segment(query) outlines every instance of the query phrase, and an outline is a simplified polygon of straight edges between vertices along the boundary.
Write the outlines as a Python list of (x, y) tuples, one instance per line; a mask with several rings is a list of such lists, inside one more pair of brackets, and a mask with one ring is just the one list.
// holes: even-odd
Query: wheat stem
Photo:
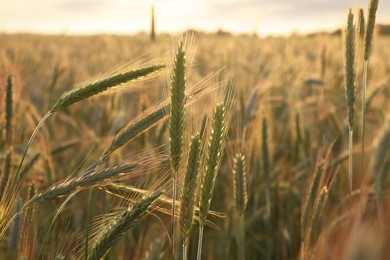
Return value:
[(198, 245), (197, 256), (197, 260), (201, 260), (202, 249), (202, 245), (204, 229), (204, 225), (203, 223), (199, 223), (199, 232)]
[(361, 149), (362, 159), (361, 164), (361, 168), (364, 172), (365, 162), (365, 136), (366, 122), (365, 124), (366, 118), (367, 109), (366, 94), (367, 85), (368, 65), (368, 60), (364, 60), (363, 77), (362, 99), (362, 107), (361, 136), (362, 140), (360, 141), (362, 142)]

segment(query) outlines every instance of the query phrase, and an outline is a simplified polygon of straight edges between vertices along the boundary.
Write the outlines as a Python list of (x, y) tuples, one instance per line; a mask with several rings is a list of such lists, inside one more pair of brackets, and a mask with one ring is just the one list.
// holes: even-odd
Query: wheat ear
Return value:
[(345, 87), (347, 104), (348, 112), (349, 134), (349, 189), (350, 195), (352, 192), (353, 170), (353, 129), (354, 125), (355, 99), (355, 31), (353, 21), (353, 14), (350, 8), (348, 16), (346, 32), (345, 49)]
[(105, 151), (103, 157), (107, 156), (120, 147), (129, 142), (142, 133), (157, 123), (166, 116), (166, 113), (170, 111), (170, 105), (167, 105), (159, 107), (143, 117), (130, 124), (118, 133), (107, 149)]
[(41, 203), (49, 200), (67, 195), (75, 191), (83, 190), (100, 184), (107, 181), (107, 180), (118, 176), (122, 176), (130, 172), (135, 169), (140, 165), (136, 164), (126, 164), (111, 168), (107, 168), (101, 171), (96, 172), (92, 168), (89, 173), (76, 177), (64, 181), (49, 188), (42, 192), (36, 194), (28, 203)]
[(328, 191), (328, 190), (326, 186), (324, 186), (321, 191), (317, 199), (314, 209), (313, 217), (311, 223), (309, 239), (309, 243), (311, 247), (313, 246), (316, 239), (318, 235), (318, 228), (319, 224), (323, 211), (327, 199)]
[(213, 118), (213, 124), (208, 144), (207, 153), (206, 164), (204, 173), (202, 177), (201, 186), (199, 206), (200, 210), (199, 215), (199, 225), (200, 229), (199, 231), (198, 252), (197, 259), (200, 260), (201, 258), (201, 253), (203, 234), (204, 225), (209, 209), (214, 190), (214, 186), (219, 169), (222, 158), (223, 157), (224, 141), (226, 133), (225, 118), (225, 108), (223, 104), (219, 103), (216, 107)]
[(365, 164), (365, 143), (366, 121), (367, 106), (366, 97), (367, 87), (368, 69), (368, 65), (369, 59), (372, 49), (373, 36), (375, 25), (376, 13), (378, 6), (379, 0), (370, 0), (368, 10), (367, 26), (366, 28), (364, 50), (364, 58), (363, 77), (362, 100), (362, 117), (361, 126), (362, 146), (361, 144), (362, 164), (361, 169), (364, 170)]
[(99, 232), (98, 235), (92, 245), (87, 259), (93, 260), (98, 259), (104, 256), (109, 249), (125, 234), (125, 232), (135, 225), (140, 219), (147, 215), (149, 209), (152, 205), (162, 193), (160, 190), (156, 190), (132, 206), (115, 216), (106, 224), (104, 229)]
[(191, 233), (194, 216), (196, 197), (196, 190), (198, 183), (198, 176), (200, 161), (201, 149), (201, 145), (200, 134), (197, 134), (192, 137), (187, 162), (186, 173), (182, 190), (181, 197), (180, 214), (179, 216), (180, 230), (183, 237), (183, 259), (186, 260), (190, 235)]
[(241, 259), (245, 259), (245, 218), (244, 213), (247, 206), (248, 197), (247, 192), (246, 169), (246, 156), (240, 153), (238, 153), (234, 156), (233, 167), (233, 195), (235, 203), (235, 209), (238, 214), (237, 225), (237, 235), (236, 233), (238, 248), (238, 257)]
[(56, 112), (82, 100), (86, 99), (108, 90), (111, 88), (127, 82), (145, 77), (152, 73), (164, 68), (164, 65), (152, 65), (128, 71), (118, 73), (112, 76), (101, 79), (89, 84), (81, 86), (75, 89), (63, 94), (56, 102), (51, 109), (52, 112)]
[(306, 232), (307, 224), (308, 221), (312, 212), (312, 209), (317, 195), (321, 180), (323, 169), (324, 163), (325, 162), (321, 161), (316, 165), (314, 176), (311, 182), (311, 184), (307, 198), (304, 205), (301, 221), (301, 232), (302, 242), (303, 240)]
[(246, 170), (246, 156), (240, 153), (238, 153), (234, 156), (233, 167), (233, 195), (235, 203), (235, 208), (239, 215), (243, 214), (246, 208), (248, 199), (247, 191)]
[(183, 45), (183, 43), (180, 43), (175, 56), (173, 71), (171, 75), (171, 110), (169, 122), (169, 133), (170, 139), (169, 143), (170, 153), (170, 158), (173, 174), (172, 178), (173, 182), (172, 225), (172, 243), (174, 249), (175, 247), (175, 203), (177, 196), (177, 186), (178, 172), (180, 164), (183, 145), (185, 122), (185, 98), (186, 76), (186, 57)]

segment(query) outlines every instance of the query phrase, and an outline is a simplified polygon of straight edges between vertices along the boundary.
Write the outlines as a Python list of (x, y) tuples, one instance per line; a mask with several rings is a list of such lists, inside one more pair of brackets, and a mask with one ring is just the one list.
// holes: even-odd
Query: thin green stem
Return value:
[(362, 163), (361, 168), (364, 172), (365, 162), (365, 132), (366, 124), (365, 126), (367, 108), (366, 105), (366, 94), (367, 84), (368, 64), (368, 60), (364, 60), (363, 80), (362, 99), (362, 128), (361, 133), (362, 137), (361, 152), (362, 158), (361, 163)]
[(91, 213), (92, 208), (92, 204), (93, 190), (91, 189), (89, 190), (88, 199), (87, 209), (86, 222), (86, 226), (85, 243), (85, 258), (86, 260), (88, 259), (89, 249), (88, 244), (89, 246), (89, 225)]
[(242, 213), (238, 218), (238, 228), (237, 233), (238, 239), (237, 237), (238, 253), (239, 259), (245, 260), (245, 221), (244, 216)]
[(349, 128), (349, 184), (350, 198), (352, 195), (352, 190), (353, 172), (353, 129), (351, 128)]
[(187, 260), (188, 258), (187, 254), (188, 250), (188, 239), (184, 239), (183, 242), (183, 260)]
[(199, 228), (199, 234), (198, 245), (197, 260), (201, 260), (202, 248), (203, 234), (204, 228), (204, 224), (200, 223)]
[(38, 124), (30, 138), (28, 142), (25, 150), (20, 163), (18, 167), (18, 169), (16, 173), (16, 176), (18, 176), (28, 150), (35, 138), (38, 132), (42, 126), (43, 124), (52, 113), (52, 111), (49, 111), (41, 120)]
[(175, 231), (175, 226), (176, 220), (175, 222), (176, 208), (177, 191), (177, 187), (178, 173), (177, 171), (174, 172), (173, 181), (173, 186), (172, 205), (172, 244), (173, 252), (175, 252), (175, 240), (176, 236)]

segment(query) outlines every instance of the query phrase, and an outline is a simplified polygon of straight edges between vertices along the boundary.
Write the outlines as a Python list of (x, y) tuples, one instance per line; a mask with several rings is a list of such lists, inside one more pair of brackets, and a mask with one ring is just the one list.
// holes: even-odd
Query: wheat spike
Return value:
[(106, 150), (103, 156), (107, 156), (120, 147), (129, 142), (142, 133), (157, 123), (166, 116), (166, 113), (170, 111), (170, 105), (164, 105), (166, 106), (159, 107), (148, 114), (139, 119), (125, 127), (124, 129), (119, 132)]
[(188, 156), (186, 173), (182, 190), (181, 196), (180, 215), (179, 220), (181, 233), (182, 233), (184, 240), (188, 239), (191, 231), (194, 215), (195, 206), (196, 198), (196, 191), (198, 180), (198, 175), (200, 162), (201, 148), (201, 143), (200, 136), (201, 135), (197, 134), (192, 137)]
[(106, 91), (113, 87), (114, 87), (132, 80), (134, 80), (145, 77), (150, 74), (164, 68), (164, 65), (152, 65), (124, 72), (119, 73), (109, 77), (98, 80), (90, 84), (81, 86), (75, 89), (63, 94), (56, 102), (53, 106), (50, 111), (55, 112), (59, 111), (75, 103), (93, 96)]
[(373, 39), (373, 35), (375, 26), (376, 13), (378, 5), (379, 0), (370, 0), (368, 10), (368, 15), (366, 32), (365, 37), (364, 56), (364, 60), (368, 61), (371, 52)]
[(313, 246), (316, 239), (318, 235), (318, 228), (319, 224), (326, 201), (327, 200), (328, 190), (326, 186), (324, 186), (321, 190), (314, 208), (313, 218), (312, 218), (310, 230), (310, 235), (309, 242), (310, 240), (310, 245)]
[(177, 172), (180, 164), (181, 154), (183, 147), (183, 143), (185, 123), (185, 111), (184, 107), (185, 103), (186, 72), (186, 58), (184, 48), (182, 42), (178, 48), (176, 55), (175, 60), (173, 71), (171, 77), (171, 109), (169, 129), (170, 135), (170, 154), (172, 167), (175, 173)]
[(357, 12), (358, 17), (357, 28), (357, 34), (359, 37), (360, 41), (364, 40), (365, 32), (365, 20), (364, 13), (363, 9), (359, 8)]
[(140, 165), (136, 164), (125, 164), (120, 166), (105, 169), (101, 171), (95, 172), (94, 169), (89, 170), (89, 172), (80, 176), (69, 179), (64, 181), (49, 188), (42, 192), (38, 193), (31, 199), (29, 203), (39, 203), (63, 196), (67, 195), (77, 190), (81, 190), (89, 188), (95, 186), (112, 178), (118, 176), (122, 176), (130, 172), (135, 169)]
[(349, 11), (346, 31), (345, 50), (345, 86), (347, 103), (348, 111), (348, 116), (349, 128), (353, 128), (354, 124), (354, 120), (355, 104), (354, 106), (355, 98), (355, 33), (353, 21), (353, 15), (351, 9)]
[(321, 178), (323, 170), (324, 162), (322, 161), (316, 165), (315, 173), (312, 181), (311, 184), (307, 198), (304, 205), (301, 221), (301, 235), (303, 238), (306, 231), (307, 223), (312, 212), (312, 209), (317, 195), (321, 180)]
[(245, 155), (241, 154), (242, 153), (237, 153), (234, 158), (233, 167), (233, 195), (237, 212), (241, 215), (243, 214), (246, 208), (248, 199), (247, 191), (246, 170), (246, 160)]
[(160, 190), (156, 190), (132, 206), (115, 216), (105, 225), (103, 230), (101, 230), (92, 245), (87, 259), (93, 260), (102, 258), (106, 253), (125, 233), (128, 230), (132, 227), (142, 218), (147, 215), (149, 209), (152, 205), (162, 193)]
[(200, 222), (203, 223), (207, 216), (213, 194), (215, 182), (223, 154), (225, 131), (226, 131), (224, 123), (225, 119), (225, 110), (224, 105), (220, 103), (217, 106), (215, 110), (213, 120), (213, 124), (209, 141), (207, 151), (206, 167), (202, 178), (199, 207), (200, 207)]

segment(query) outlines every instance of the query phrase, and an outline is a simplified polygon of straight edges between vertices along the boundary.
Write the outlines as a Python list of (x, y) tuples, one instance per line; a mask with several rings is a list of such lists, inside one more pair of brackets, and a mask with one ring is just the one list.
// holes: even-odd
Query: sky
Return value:
[[(285, 35), (293, 32), (304, 33), (325, 30), (329, 31), (345, 26), (348, 8), (355, 11), (357, 7), (367, 8), (367, 0), (154, 0), (157, 32), (177, 32), (187, 29), (198, 29), (208, 31), (213, 31), (221, 29), (235, 33), (251, 33), (255, 32), (261, 35)], [(16, 32), (83, 34), (110, 33), (129, 34), (150, 30), (150, 20), (151, 0), (0, 0), (0, 32), (12, 33)], [(390, 0), (380, 0), (377, 15), (377, 23), (390, 23)]]

